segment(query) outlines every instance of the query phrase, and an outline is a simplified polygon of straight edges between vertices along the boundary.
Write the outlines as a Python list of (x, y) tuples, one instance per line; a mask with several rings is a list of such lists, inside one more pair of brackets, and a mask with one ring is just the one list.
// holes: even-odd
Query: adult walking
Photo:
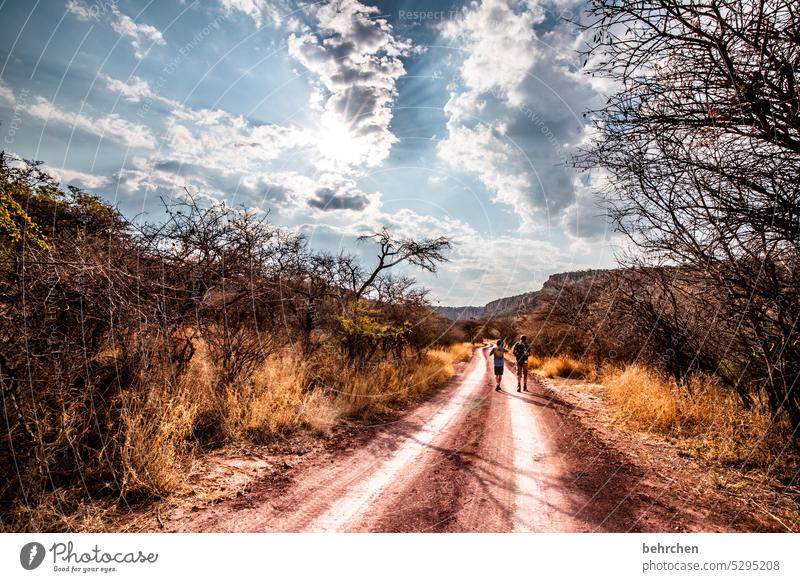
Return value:
[(492, 347), (490, 351), (490, 356), (493, 356), (494, 373), (496, 380), (496, 391), (501, 391), (501, 382), (504, 369), (504, 365), (505, 359), (503, 355), (509, 351), (505, 346), (504, 340), (500, 339), (495, 346)]
[(528, 374), (529, 371), (528, 366), (531, 349), (531, 345), (527, 340), (527, 335), (522, 335), (519, 341), (515, 343), (512, 349), (516, 361), (517, 375), (517, 392), (523, 391), (528, 392), (527, 386)]

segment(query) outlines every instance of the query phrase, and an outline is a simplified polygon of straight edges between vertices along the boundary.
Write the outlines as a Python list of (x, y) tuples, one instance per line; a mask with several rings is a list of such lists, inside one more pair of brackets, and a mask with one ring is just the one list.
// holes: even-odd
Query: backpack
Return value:
[(513, 353), (515, 357), (519, 360), (525, 356), (527, 351), (525, 346), (521, 342), (517, 342), (513, 349)]

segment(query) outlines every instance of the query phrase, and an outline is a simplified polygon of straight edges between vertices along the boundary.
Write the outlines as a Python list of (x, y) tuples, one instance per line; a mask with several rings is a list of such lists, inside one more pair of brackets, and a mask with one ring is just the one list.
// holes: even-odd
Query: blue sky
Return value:
[(360, 2), (353, 0), (313, 3), (257, 0), (157, 1), (118, 0), (16, 1), (0, 2), (0, 148), (44, 163), (63, 181), (102, 195), (130, 217), (158, 218), (160, 198), (179, 196), (187, 189), (204, 197), (269, 212), (273, 221), (306, 234), (314, 247), (369, 255), (369, 249), (355, 243), (357, 236), (385, 226), (404, 236), (451, 236), (456, 246), (438, 275), (416, 274), (437, 302), (447, 305), (482, 304), (492, 299), (539, 288), (550, 273), (612, 265), (616, 240), (593, 193), (605, 180), (601, 173), (580, 173), (570, 167), (570, 157), (592, 136), (586, 110), (602, 105), (608, 86), (582, 72), (580, 54), (585, 35), (573, 23), (582, 19), (583, 2), (490, 0), (462, 3), (448, 1)]

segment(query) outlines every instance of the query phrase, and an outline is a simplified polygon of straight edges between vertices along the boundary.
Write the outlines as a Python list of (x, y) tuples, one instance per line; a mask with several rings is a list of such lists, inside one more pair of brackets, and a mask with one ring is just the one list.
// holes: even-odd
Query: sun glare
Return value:
[(338, 119), (326, 118), (321, 124), (317, 137), (317, 147), (325, 160), (329, 160), (336, 165), (349, 165), (358, 163), (364, 153), (365, 145), (362, 140), (354, 136), (350, 125)]

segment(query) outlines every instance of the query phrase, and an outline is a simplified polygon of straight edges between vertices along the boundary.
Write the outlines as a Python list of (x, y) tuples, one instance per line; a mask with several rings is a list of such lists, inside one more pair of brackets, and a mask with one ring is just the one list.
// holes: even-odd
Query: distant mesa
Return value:
[(577, 282), (590, 277), (594, 277), (611, 271), (604, 269), (591, 269), (585, 270), (561, 273), (551, 275), (540, 290), (494, 300), (483, 306), (463, 306), (459, 307), (439, 306), (434, 307), (435, 311), (446, 318), (454, 321), (512, 316), (530, 313), (536, 306), (541, 293), (547, 288), (562, 285), (567, 281)]

